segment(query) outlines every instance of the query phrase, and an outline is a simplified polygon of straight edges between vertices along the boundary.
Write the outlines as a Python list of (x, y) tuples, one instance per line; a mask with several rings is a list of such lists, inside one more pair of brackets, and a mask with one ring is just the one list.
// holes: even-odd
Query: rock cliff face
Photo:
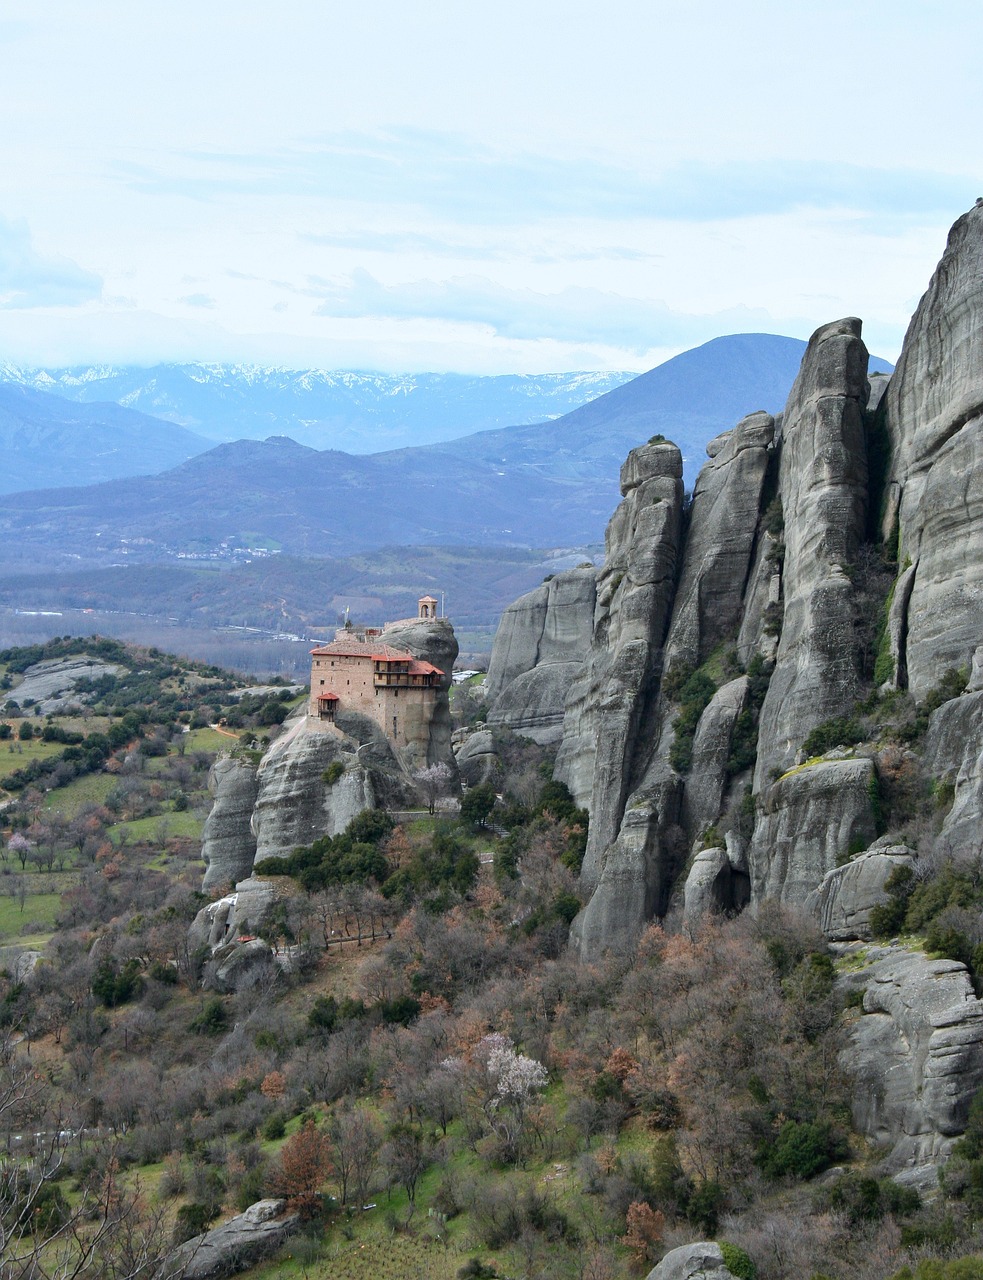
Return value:
[(214, 799), (203, 829), (202, 859), (207, 864), (202, 888), (206, 891), (234, 883), (249, 875), (255, 858), (256, 840), (251, 828), (251, 819), (258, 788), (255, 765), (232, 757), (221, 757), (210, 770), (209, 789)]
[(857, 1082), (854, 1097), (854, 1125), (876, 1142), (891, 1146), (883, 1172), (932, 1164), (949, 1152), (954, 1138), (963, 1132), (971, 1100), (983, 1082), (983, 1004), (975, 997), (965, 966), (950, 960), (930, 960), (920, 952), (894, 946), (871, 949), (863, 967), (848, 977), (847, 984), (863, 990), (863, 1014), (849, 1026), (849, 1042), (841, 1057)]
[[(864, 927), (893, 864), (880, 843), (871, 859), (850, 862), (878, 840), (885, 817), (877, 742), (858, 745), (851, 719), (877, 686), (907, 690), (920, 702), (950, 668), (969, 670), (983, 631), (983, 214), (981, 205), (955, 223), (941, 264), (912, 322), (895, 375), (870, 387), (860, 320), (846, 317), (814, 333), (782, 416), (752, 413), (711, 444), (689, 508), (681, 498), (678, 451), (661, 440), (632, 451), (622, 471), (622, 501), (607, 530), (605, 567), (597, 572), (590, 647), (579, 664), (571, 648), (563, 656), (567, 692), (555, 772), (591, 814), (582, 881), (587, 903), (571, 936), (583, 956), (631, 947), (646, 922), (680, 899), (687, 866), (687, 912), (737, 906), (747, 876), (752, 910), (767, 898), (810, 910), (835, 937)], [(938, 856), (978, 859), (983, 788), (983, 648), (968, 693), (942, 703), (915, 752), (926, 777), (952, 785), (955, 799), (932, 850)], [(558, 690), (544, 638), (550, 619), (552, 582), (518, 603), (507, 613), (492, 659), (495, 704), (519, 732), (555, 732)], [(728, 844), (692, 860), (696, 839), (719, 826)], [(577, 589), (589, 599), (586, 572)]]
[(902, 659), (911, 690), (920, 697), (937, 683), (944, 668), (966, 666), (981, 637), (980, 600), (983, 588), (983, 294), (983, 206), (977, 205), (955, 223), (939, 266), (909, 326), (895, 374), (891, 378), (881, 406), (890, 459), (883, 528), (888, 537), (897, 526), (901, 563), (910, 558), (913, 576)]
[(540, 743), (550, 744), (561, 740), (568, 683), (577, 675), (589, 651), (593, 629), (596, 594), (596, 574), (592, 568), (564, 571), (513, 603), (503, 614), (484, 688), (489, 705), (488, 723), (504, 725)]

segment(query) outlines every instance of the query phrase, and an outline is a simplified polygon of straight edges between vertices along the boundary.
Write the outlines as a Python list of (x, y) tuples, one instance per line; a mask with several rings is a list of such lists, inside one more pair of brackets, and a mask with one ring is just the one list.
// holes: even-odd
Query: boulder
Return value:
[(193, 952), (207, 951), (209, 957), (204, 970), (202, 985), (209, 989), (225, 992), (237, 990), (254, 982), (259, 971), (267, 969), (275, 958), (269, 945), (254, 936), (263, 925), (276, 900), (276, 892), (271, 881), (249, 878), (237, 884), (234, 892), (207, 905), (199, 911), (189, 930), (189, 949)]
[(825, 936), (831, 941), (870, 940), (870, 911), (887, 900), (886, 881), (898, 866), (913, 866), (916, 854), (905, 846), (883, 838), (869, 850), (842, 866), (836, 867), (827, 872), (818, 887), (805, 900), (805, 910), (815, 917)]
[(180, 1276), (182, 1280), (209, 1280), (245, 1269), (274, 1252), (299, 1225), (300, 1219), (296, 1213), (286, 1213), (284, 1200), (267, 1199), (257, 1202), (229, 1221), (184, 1243), (168, 1260), (165, 1268), (168, 1275)]
[(895, 945), (869, 949), (863, 967), (843, 975), (840, 982), (852, 989), (863, 989), (863, 1014), (848, 1026), (848, 1043), (841, 1055), (841, 1063), (854, 1078), (853, 1119), (855, 1127), (873, 1141), (891, 1146), (882, 1172), (893, 1173), (939, 1162), (948, 1156), (954, 1140), (964, 1131), (970, 1103), (983, 1083), (983, 1005), (974, 994), (966, 967), (956, 961), (928, 959), (922, 952)]
[(875, 775), (872, 761), (866, 757), (834, 760), (825, 759), (793, 769), (769, 788), (750, 843), (749, 858), (753, 902), (774, 898), (793, 905), (802, 905), (829, 872), (853, 850), (867, 848), (876, 835), (871, 796)]
[(730, 904), (732, 868), (726, 850), (720, 846), (702, 850), (696, 855), (684, 885), (684, 919), (687, 924), (694, 924), (704, 917), (727, 909)]
[(247, 760), (224, 755), (216, 761), (210, 770), (208, 784), (214, 801), (204, 824), (201, 856), (207, 867), (202, 887), (206, 891), (237, 882), (249, 875), (255, 858), (256, 840), (251, 828), (251, 820), (258, 789), (256, 766)]
[(715, 1242), (702, 1241), (679, 1247), (668, 1252), (658, 1264), (648, 1273), (647, 1280), (733, 1280), (732, 1274), (726, 1266), (720, 1246)]
[(457, 764), (462, 782), (469, 787), (494, 780), (500, 772), (500, 762), (495, 750), (493, 736), (490, 730), (480, 730), (467, 736), (458, 748), (456, 755)]
[(780, 443), (779, 490), (783, 506), (785, 554), (782, 572), (783, 618), (774, 671), (761, 713), (755, 791), (762, 791), (773, 768), (787, 769), (811, 728), (852, 708), (861, 692), (859, 645), (855, 624), (854, 590), (847, 569), (854, 563), (866, 533), (867, 497), (867, 444), (865, 427), (867, 351), (860, 337), (861, 321), (850, 317), (822, 327), (812, 336), (783, 416)]

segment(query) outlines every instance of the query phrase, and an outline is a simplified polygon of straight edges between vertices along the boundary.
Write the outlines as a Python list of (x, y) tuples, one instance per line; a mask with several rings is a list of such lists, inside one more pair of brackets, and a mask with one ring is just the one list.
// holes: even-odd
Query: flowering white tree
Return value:
[(437, 801), (449, 788), (452, 777), (452, 771), (446, 763), (439, 762), (414, 772), (413, 777), (428, 804), (429, 813), (434, 814)]
[(503, 1158), (515, 1163), (518, 1159), (521, 1139), (527, 1110), (535, 1095), (548, 1085), (548, 1073), (542, 1063), (517, 1051), (513, 1041), (505, 1035), (495, 1033), (484, 1038), (475, 1049), (474, 1059), (484, 1067), (486, 1087), (485, 1113), (501, 1144)]

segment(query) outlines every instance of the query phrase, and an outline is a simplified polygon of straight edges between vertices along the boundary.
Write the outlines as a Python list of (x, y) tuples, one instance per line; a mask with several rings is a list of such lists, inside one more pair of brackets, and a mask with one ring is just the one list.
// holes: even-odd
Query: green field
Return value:
[(46, 813), (60, 813), (70, 820), (87, 806), (103, 804), (107, 796), (116, 784), (116, 780), (109, 774), (100, 773), (85, 775), (76, 779), (66, 786), (46, 793), (42, 807)]
[[(18, 897), (0, 896), (0, 942), (27, 941), (22, 931), (26, 925), (33, 924), (40, 926), (40, 931), (30, 935), (32, 941), (47, 938), (53, 930), (61, 898), (61, 892), (26, 893), (22, 911)], [(13, 888), (16, 882), (14, 877), (4, 877), (2, 887), (6, 891), (9, 881), (15, 882), (9, 886)]]
[(204, 822), (189, 809), (182, 812), (166, 811), (158, 815), (117, 823), (109, 829), (109, 835), (114, 844), (119, 846), (121, 837), (120, 833), (125, 830), (128, 834), (126, 838), (131, 842), (153, 842), (159, 840), (161, 831), (166, 828), (166, 838), (181, 838), (200, 839)]

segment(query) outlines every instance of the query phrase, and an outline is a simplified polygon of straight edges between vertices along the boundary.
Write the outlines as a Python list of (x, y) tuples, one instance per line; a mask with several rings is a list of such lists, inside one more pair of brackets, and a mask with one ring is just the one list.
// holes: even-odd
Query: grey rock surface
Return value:
[(590, 827), (581, 880), (593, 897), (579, 916), (572, 936), (584, 955), (627, 946), (667, 892), (667, 869), (660, 851), (662, 825), (678, 816), (678, 780), (670, 777), (648, 786), (644, 795), (632, 795), (644, 773), (657, 728), (658, 685), (674, 587), (682, 504), (682, 461), (677, 447), (661, 442), (632, 451), (622, 471), (623, 499), (607, 529), (605, 566), (599, 577), (594, 636), (584, 673), (571, 689), (554, 775), (566, 783), (581, 804), (589, 786)]
[(871, 801), (871, 786), (875, 768), (869, 758), (818, 761), (798, 768), (779, 779), (766, 793), (763, 810), (756, 824), (749, 852), (753, 902), (772, 898), (800, 906), (851, 849), (867, 847), (876, 836)]
[(772, 767), (788, 768), (808, 731), (826, 719), (843, 714), (854, 705), (861, 690), (852, 583), (846, 571), (853, 564), (866, 532), (867, 494), (867, 449), (864, 412), (869, 389), (866, 377), (868, 356), (860, 335), (860, 320), (849, 318), (821, 327), (811, 338), (782, 419), (779, 489), (783, 506), (786, 551), (782, 576), (784, 615), (775, 668), (762, 711), (755, 790), (762, 791)]
[(202, 887), (205, 891), (235, 883), (249, 875), (255, 858), (256, 840), (250, 824), (258, 789), (256, 766), (247, 760), (224, 755), (217, 760), (210, 771), (208, 782), (214, 801), (204, 824), (201, 856), (207, 867)]
[(935, 852), (956, 861), (975, 864), (979, 860), (983, 825), (983, 692), (972, 692), (943, 703), (931, 716), (923, 750), (926, 771), (937, 780), (952, 782), (954, 789), (953, 802), (943, 821), (941, 830), (935, 841)]
[[(332, 836), (341, 832), (358, 813), (375, 807), (376, 797), (369, 770), (360, 763), (355, 742), (334, 732), (313, 727), (302, 719), (274, 742), (261, 761), (257, 775), (257, 794), (251, 822), (256, 842), (256, 862), (271, 857), (286, 857), (295, 849), (325, 835)], [(344, 765), (344, 772), (334, 784), (328, 785), (322, 778), (327, 767), (336, 760)]]
[(892, 453), (883, 529), (886, 537), (897, 520), (900, 532), (899, 549), (902, 564), (909, 556), (914, 573), (907, 623), (905, 661), (910, 689), (919, 700), (933, 687), (946, 667), (967, 667), (983, 633), (983, 288), (983, 207), (977, 206), (958, 219), (951, 229), (944, 255), (911, 321), (897, 365), (881, 404)]
[(571, 691), (555, 773), (583, 804), (589, 778), (590, 833), (582, 878), (587, 887), (593, 890), (600, 877), (600, 859), (618, 833), (632, 781), (636, 752), (657, 691), (661, 660), (674, 587), (682, 501), (682, 458), (676, 446), (664, 442), (633, 450), (621, 473), (624, 496), (606, 531), (606, 562), (598, 580), (594, 635), (584, 674)]
[(727, 909), (731, 901), (731, 884), (732, 870), (726, 849), (716, 847), (702, 850), (696, 855), (684, 885), (684, 921), (691, 925), (705, 917)]
[(753, 555), (762, 495), (774, 432), (774, 418), (767, 413), (754, 413), (743, 419), (735, 428), (707, 444), (710, 461), (701, 469), (694, 491), (690, 523), (684, 550), (680, 583), (675, 599), (670, 636), (666, 648), (666, 667), (677, 661), (698, 666), (720, 642), (736, 637), (743, 611), (743, 599)]
[(118, 676), (127, 670), (122, 666), (87, 657), (67, 658), (46, 660), (36, 663), (26, 669), (23, 680), (16, 688), (3, 695), (3, 700), (11, 699), (22, 707), (30, 700), (38, 706), (43, 714), (55, 713), (72, 704), (88, 701), (88, 695), (78, 695), (74, 692), (77, 681), (97, 680), (106, 675)]
[(649, 1273), (646, 1280), (732, 1280), (732, 1274), (725, 1265), (720, 1247), (716, 1242), (701, 1241), (676, 1248), (668, 1252), (658, 1264)]
[(500, 772), (500, 763), (495, 750), (493, 735), (490, 730), (481, 730), (468, 735), (458, 748), (456, 754), (457, 765), (462, 782), (469, 787), (494, 780)]
[(883, 1168), (890, 1173), (938, 1162), (947, 1156), (954, 1139), (964, 1130), (970, 1102), (983, 1082), (983, 1005), (974, 995), (966, 967), (952, 960), (929, 960), (921, 951), (893, 946), (869, 949), (863, 968), (844, 975), (842, 981), (852, 989), (863, 988), (863, 1014), (850, 1025), (848, 1043), (840, 1059), (854, 1079), (853, 1121), (856, 1127), (873, 1141), (892, 1147)]
[(728, 764), (734, 727), (747, 702), (748, 677), (741, 676), (725, 684), (718, 690), (702, 714), (694, 737), (691, 768), (685, 784), (682, 812), (682, 822), (690, 838), (697, 836), (718, 818), (729, 781)]
[(299, 1225), (299, 1215), (285, 1212), (285, 1201), (269, 1199), (257, 1202), (229, 1221), (184, 1243), (169, 1260), (168, 1273), (183, 1265), (183, 1269), (176, 1272), (185, 1280), (203, 1280), (228, 1275), (252, 1265), (276, 1250)]
[(884, 887), (888, 878), (898, 866), (914, 866), (915, 854), (906, 846), (894, 843), (885, 838), (869, 850), (844, 865), (828, 871), (815, 891), (807, 897), (804, 905), (807, 912), (815, 917), (826, 937), (832, 941), (870, 940), (870, 912), (876, 906), (886, 901), (888, 896)]
[(485, 687), (489, 706), (489, 723), (501, 724), (544, 744), (560, 741), (566, 697), (571, 682), (581, 670), (591, 646), (596, 594), (596, 570), (589, 568), (564, 571), (513, 603), (503, 615), (496, 634)]

